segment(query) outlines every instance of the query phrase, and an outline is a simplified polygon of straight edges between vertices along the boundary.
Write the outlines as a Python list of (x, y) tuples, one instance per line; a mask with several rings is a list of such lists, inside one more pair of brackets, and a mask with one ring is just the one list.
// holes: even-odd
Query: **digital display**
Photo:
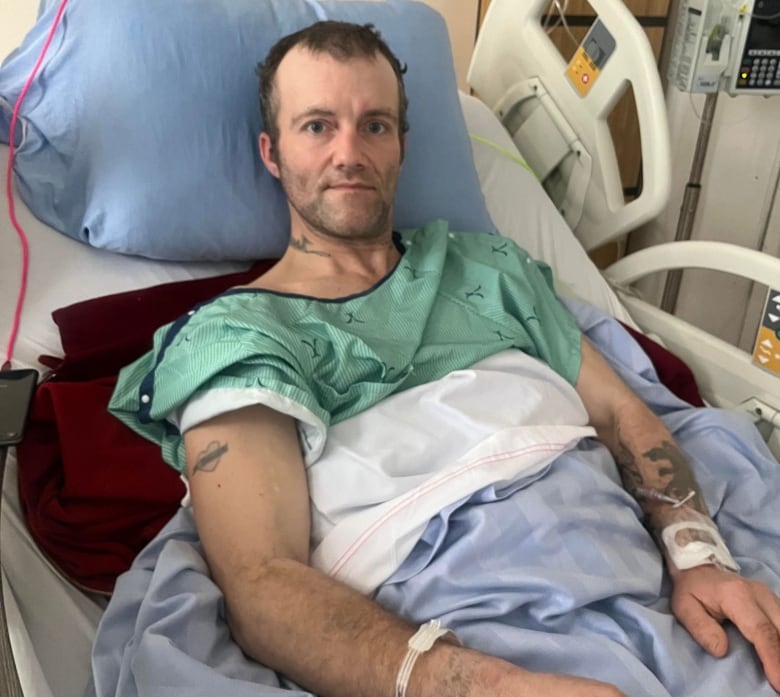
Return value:
[(780, 50), (780, 0), (760, 0), (755, 3), (750, 21), (750, 27), (745, 48), (748, 56), (754, 50)]

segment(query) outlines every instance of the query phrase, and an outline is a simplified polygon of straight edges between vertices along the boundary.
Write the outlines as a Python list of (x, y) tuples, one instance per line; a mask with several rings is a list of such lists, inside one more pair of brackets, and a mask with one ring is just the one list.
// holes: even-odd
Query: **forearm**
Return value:
[(636, 499), (643, 511), (648, 529), (660, 540), (663, 529), (683, 519), (688, 513), (694, 513), (692, 517), (711, 522), (710, 516), (698, 485), (687, 461), (664, 424), (643, 404), (638, 401), (623, 407), (622, 413), (617, 416), (610, 437), (603, 438), (615, 459), (624, 488)]
[[(226, 596), (229, 622), (235, 638), (244, 651), (260, 662), (286, 675), (299, 684), (324, 697), (383, 697), (393, 694), (397, 675), (407, 650), (407, 643), (418, 627), (402, 620), (354, 590), (303, 564), (289, 560), (279, 559), (267, 564), (249, 584), (235, 585), (232, 593)], [(412, 672), (407, 692), (408, 697), (423, 697), (439, 693), (445, 683), (456, 680), (459, 672), (453, 652), (472, 653), (439, 639), (430, 651), (420, 657)], [(453, 688), (446, 693), (455, 697), (469, 694)]]
[(726, 548), (708, 511), (703, 496), (686, 459), (666, 427), (646, 406), (637, 400), (636, 404), (627, 405), (617, 417), (611, 447), (625, 488), (638, 502), (645, 514), (645, 523), (657, 542), (666, 560), (670, 573), (675, 576), (679, 571), (704, 564), (713, 564), (735, 571), (739, 568)]
[[(401, 620), (357, 592), (300, 563), (280, 559), (268, 565), (252, 585), (252, 592), (233, 606), (231, 626), (240, 633), (240, 645), (250, 655), (322, 697), (387, 697), (394, 694), (397, 674), (407, 650), (407, 642), (418, 628)], [(413, 668), (406, 692), (407, 697), (534, 697), (626, 697), (608, 684), (573, 676), (531, 672), (500, 659), (461, 646), (443, 637), (428, 651), (420, 655)]]
[[(583, 362), (577, 387), (600, 439), (610, 450), (617, 464), (624, 487), (637, 500), (645, 515), (645, 523), (657, 541), (671, 572), (712, 561), (735, 569), (734, 563), (721, 541), (688, 462), (664, 424), (620, 379), (601, 356), (588, 342), (583, 340)], [(709, 561), (713, 548), (718, 553)]]

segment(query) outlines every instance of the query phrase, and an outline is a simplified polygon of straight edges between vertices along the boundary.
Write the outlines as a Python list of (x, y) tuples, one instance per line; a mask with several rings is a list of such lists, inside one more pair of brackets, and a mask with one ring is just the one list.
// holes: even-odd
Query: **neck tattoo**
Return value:
[(332, 256), (328, 253), (320, 250), (310, 249), (309, 245), (312, 243), (304, 236), (302, 234), (300, 238), (291, 237), (289, 244), (290, 247), (306, 254), (312, 254), (324, 257), (329, 257)]

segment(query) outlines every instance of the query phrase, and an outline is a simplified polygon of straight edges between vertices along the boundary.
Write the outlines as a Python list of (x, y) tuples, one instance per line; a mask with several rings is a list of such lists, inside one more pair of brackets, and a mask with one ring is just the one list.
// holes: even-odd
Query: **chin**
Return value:
[(385, 234), (385, 228), (381, 226), (357, 227), (351, 226), (349, 227), (342, 227), (329, 230), (328, 234), (333, 237), (344, 240), (363, 241), (371, 241), (379, 239)]
[(388, 216), (382, 215), (381, 217), (373, 216), (357, 223), (352, 215), (349, 220), (334, 220), (322, 227), (323, 231), (330, 236), (347, 240), (357, 240), (372, 241), (380, 238), (389, 231)]

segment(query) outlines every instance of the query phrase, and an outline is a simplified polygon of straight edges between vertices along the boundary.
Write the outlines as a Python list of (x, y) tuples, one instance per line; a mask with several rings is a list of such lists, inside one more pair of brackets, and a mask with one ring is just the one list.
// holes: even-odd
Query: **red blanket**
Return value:
[[(110, 594), (117, 576), (128, 568), (139, 550), (150, 541), (173, 514), (185, 490), (177, 474), (161, 460), (158, 446), (133, 433), (106, 411), (119, 369), (150, 349), (153, 330), (181, 315), (195, 305), (232, 286), (245, 283), (268, 269), (274, 262), (264, 260), (245, 273), (171, 284), (95, 299), (58, 310), (52, 315), (60, 329), (65, 358), (48, 360), (55, 374), (38, 388), (24, 442), (18, 448), (20, 498), (33, 538), (65, 575), (82, 587)], [(653, 361), (662, 381), (679, 396), (697, 407), (703, 405), (690, 371), (681, 361), (646, 337), (632, 332)]]
[(69, 579), (86, 588), (110, 594), (117, 576), (128, 568), (134, 557), (171, 517), (185, 490), (177, 474), (161, 458), (158, 446), (133, 433), (106, 411), (119, 369), (150, 349), (154, 330), (189, 310), (193, 306), (235, 285), (247, 283), (272, 266), (273, 261), (262, 261), (246, 272), (219, 277), (174, 283), (90, 300), (55, 311), (53, 317), (60, 330), (65, 358), (41, 357), (53, 370), (52, 376), (38, 387), (24, 441), (17, 448), (20, 499), (30, 531), (39, 546)]

